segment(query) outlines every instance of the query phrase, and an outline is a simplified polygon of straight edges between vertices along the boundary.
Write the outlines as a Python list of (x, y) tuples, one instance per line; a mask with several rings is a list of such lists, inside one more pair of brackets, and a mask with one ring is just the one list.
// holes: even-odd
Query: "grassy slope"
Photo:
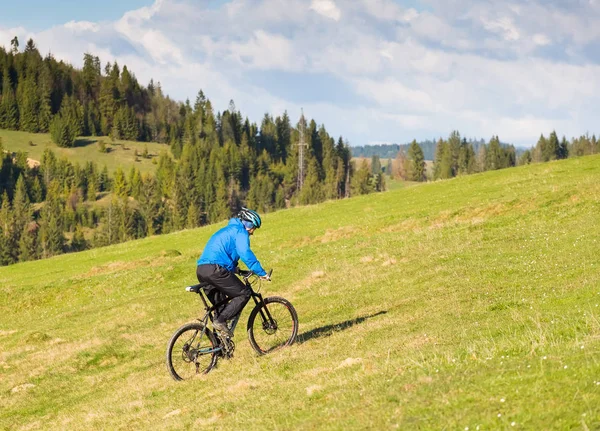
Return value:
[[(170, 153), (169, 145), (118, 140), (113, 143), (109, 137), (81, 137), (74, 148), (62, 148), (52, 143), (49, 134), (36, 134), (24, 132), (4, 130), (0, 130), (0, 135), (4, 149), (14, 152), (27, 152), (29, 158), (40, 161), (45, 148), (49, 148), (59, 157), (67, 157), (70, 161), (79, 163), (81, 165), (88, 161), (95, 161), (101, 170), (106, 163), (110, 173), (120, 166), (127, 173), (133, 164), (142, 172), (154, 172), (157, 166), (151, 163), (151, 159), (145, 159), (141, 157), (146, 145), (149, 153), (155, 158), (163, 151)], [(98, 140), (104, 140), (110, 151), (106, 153), (99, 153), (97, 144)], [(134, 152), (136, 148), (140, 156), (138, 162), (135, 161)], [(29, 145), (29, 141), (34, 142), (34, 146)]]
[[(195, 259), (215, 227), (208, 227), (0, 269), (0, 429), (188, 429), (205, 427), (220, 429), (479, 429), (598, 429), (600, 425), (600, 252), (600, 157), (590, 157), (486, 173), (348, 200), (283, 211), (265, 216), (264, 227), (253, 239), (254, 249), (267, 266), (275, 267), (274, 282), (263, 286), (264, 293), (285, 296), (295, 304), (301, 320), (299, 344), (262, 358), (253, 353), (242, 330), (238, 330), (236, 356), (205, 376), (179, 384), (170, 379), (163, 362), (165, 345), (176, 328), (199, 314), (199, 300), (182, 289), (194, 280)], [(181, 256), (172, 256), (171, 249), (180, 250)]]

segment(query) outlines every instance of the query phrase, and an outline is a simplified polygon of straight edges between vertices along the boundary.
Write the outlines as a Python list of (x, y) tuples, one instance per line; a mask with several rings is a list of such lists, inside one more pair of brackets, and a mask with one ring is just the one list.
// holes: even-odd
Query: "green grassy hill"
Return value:
[(121, 429), (271, 429), (294, 430), (333, 429), (600, 429), (600, 157), (596, 156), (491, 172), (265, 215), (263, 228), (253, 238), (253, 247), (265, 266), (274, 268), (273, 282), (262, 285), (263, 294), (284, 296), (293, 302), (300, 316), (300, 340), (294, 346), (261, 358), (254, 354), (244, 332), (248, 309), (236, 334), (236, 356), (207, 375), (187, 382), (173, 382), (163, 364), (167, 341), (176, 328), (200, 314), (199, 299), (183, 289), (195, 281), (195, 260), (216, 225), (0, 269), (0, 429), (112, 430)]
[[(88, 161), (94, 161), (101, 170), (106, 164), (110, 172), (114, 172), (119, 166), (126, 172), (134, 165), (142, 172), (154, 172), (157, 166), (152, 163), (152, 158), (158, 157), (163, 150), (170, 154), (170, 146), (163, 144), (117, 140), (113, 142), (109, 137), (84, 137), (78, 138), (74, 148), (61, 148), (52, 142), (49, 134), (37, 134), (25, 132), (4, 130), (0, 129), (0, 136), (4, 149), (13, 152), (27, 152), (30, 159), (40, 161), (45, 150), (49, 148), (59, 157), (66, 157), (72, 162), (82, 165)], [(102, 139), (109, 151), (105, 153), (100, 153), (98, 143)], [(143, 151), (147, 147), (150, 158), (142, 158)], [(136, 149), (139, 155), (137, 162), (135, 155)], [(35, 144), (30, 146), (29, 142)]]

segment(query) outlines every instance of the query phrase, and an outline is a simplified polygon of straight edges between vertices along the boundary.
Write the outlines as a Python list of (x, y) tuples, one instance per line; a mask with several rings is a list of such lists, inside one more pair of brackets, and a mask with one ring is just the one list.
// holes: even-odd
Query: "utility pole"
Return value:
[(302, 109), (301, 112), (301, 117), (299, 123), (299, 143), (297, 144), (299, 148), (299, 160), (298, 183), (298, 192), (302, 189), (303, 185), (304, 175), (304, 148), (308, 146), (305, 139), (306, 121)]

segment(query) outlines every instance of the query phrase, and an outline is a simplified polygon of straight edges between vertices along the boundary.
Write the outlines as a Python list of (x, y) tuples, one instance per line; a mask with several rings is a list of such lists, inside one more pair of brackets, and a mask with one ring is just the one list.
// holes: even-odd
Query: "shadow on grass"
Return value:
[(347, 320), (336, 324), (332, 324), (313, 329), (298, 335), (298, 339), (297, 344), (301, 344), (310, 340), (329, 336), (336, 332), (344, 330), (361, 323), (368, 319), (376, 317), (387, 313), (386, 309), (370, 315), (369, 315), (356, 318), (351, 320)]
[(97, 140), (93, 139), (84, 138), (80, 138), (75, 140), (74, 147), (84, 147), (93, 144), (97, 142)]

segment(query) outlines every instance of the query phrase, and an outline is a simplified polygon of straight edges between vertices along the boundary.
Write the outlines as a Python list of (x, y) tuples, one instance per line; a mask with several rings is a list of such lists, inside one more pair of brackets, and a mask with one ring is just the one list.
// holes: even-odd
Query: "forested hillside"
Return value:
[[(226, 110), (215, 113), (211, 102), (200, 89), (194, 102), (176, 102), (164, 95), (159, 84), (140, 85), (131, 71), (112, 62), (102, 67), (98, 57), (85, 53), (83, 69), (79, 70), (48, 55), (43, 59), (31, 39), (21, 53), (16, 38), (10, 53), (0, 47), (1, 90), (0, 97), (0, 128), (33, 132), (49, 132), (58, 146), (76, 145), (78, 136), (107, 135), (115, 139), (151, 140), (169, 144), (174, 159), (165, 151), (157, 159), (156, 173), (143, 174), (134, 166), (127, 172), (118, 168), (111, 177), (108, 170), (91, 160), (81, 166), (46, 149), (38, 166), (30, 166), (24, 153), (4, 152), (0, 173), (0, 230), (0, 264), (48, 256), (211, 223), (229, 217), (243, 204), (264, 212), (299, 204), (308, 204), (379, 190), (382, 183), (363, 166), (355, 177), (348, 145), (341, 136), (335, 140), (323, 126), (302, 117), (294, 126), (286, 111), (276, 118), (266, 113), (259, 126), (243, 117), (232, 100)], [(4, 148), (11, 149), (11, 142), (3, 142)], [(299, 159), (299, 148), (303, 149), (302, 164)], [(305, 145), (299, 146), (301, 133)]]
[[(126, 170), (117, 167), (113, 174), (92, 159), (80, 164), (65, 157), (58, 158), (48, 147), (37, 164), (28, 163), (26, 152), (13, 150), (10, 140), (0, 143), (0, 265), (40, 258), (213, 223), (231, 216), (244, 204), (263, 212), (385, 190), (385, 173), (404, 180), (422, 181), (439, 179), (600, 152), (600, 144), (594, 135), (560, 140), (554, 130), (547, 138), (542, 134), (535, 146), (519, 155), (513, 145), (504, 145), (496, 135), (487, 143), (467, 140), (456, 131), (435, 144), (433, 169), (428, 173), (425, 165), (431, 142), (424, 148), (415, 141), (384, 168), (375, 154), (370, 166), (365, 158), (358, 167), (351, 160), (351, 149), (341, 136), (335, 139), (323, 125), (299, 115), (299, 122), (293, 122), (287, 112), (275, 117), (266, 113), (259, 126), (243, 116), (232, 100), (226, 110), (215, 113), (211, 102), (200, 89), (194, 101), (177, 102), (164, 95), (159, 83), (139, 84), (133, 72), (115, 63), (101, 65), (98, 57), (86, 52), (81, 70), (47, 55), (44, 59), (30, 39), (22, 52), (15, 37), (10, 52), (0, 47), (0, 128), (38, 133), (49, 132), (56, 145), (65, 147), (84, 145), (87, 136), (104, 136), (98, 142), (98, 151), (103, 152), (118, 139), (156, 141), (167, 150), (154, 155), (155, 171), (142, 173), (135, 164)], [(136, 150), (135, 160), (149, 156)]]

